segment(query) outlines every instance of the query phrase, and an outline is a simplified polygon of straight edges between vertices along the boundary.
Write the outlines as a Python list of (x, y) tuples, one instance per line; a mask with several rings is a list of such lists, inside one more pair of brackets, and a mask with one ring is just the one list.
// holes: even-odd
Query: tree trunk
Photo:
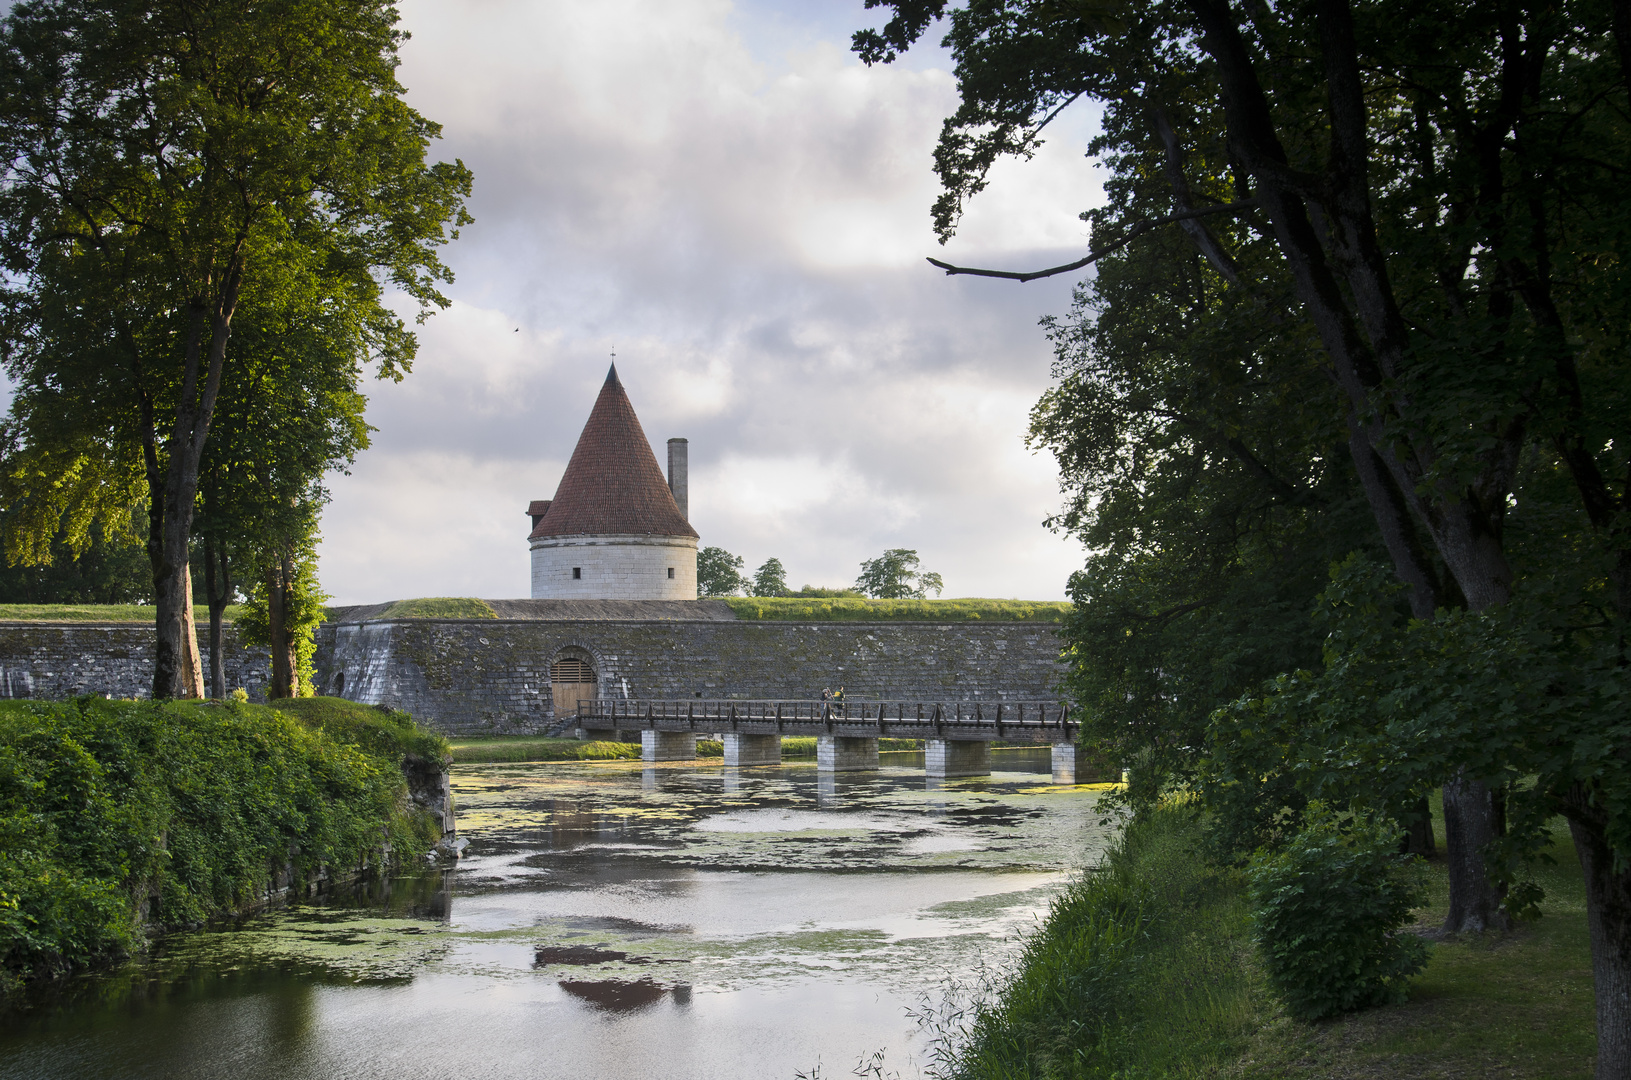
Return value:
[(1472, 933), (1509, 928), (1512, 922), (1503, 905), (1505, 890), (1491, 882), (1485, 865), (1484, 850), (1501, 835), (1501, 815), (1490, 787), (1458, 770), (1443, 787), (1446, 845), (1451, 906), (1443, 928), (1450, 933)]
[(1631, 865), (1622, 862), (1619, 867), (1602, 829), (1570, 817), (1570, 828), (1584, 876), (1596, 1003), (1597, 1052), (1595, 1080), (1631, 1080)]
[(271, 682), (268, 693), (269, 698), (286, 698), (294, 695), (294, 675), (286, 623), (286, 561), (280, 557), (271, 560), (267, 570), (267, 614), (271, 661)]
[[(224, 548), (218, 549), (212, 539), (206, 535), (204, 542), (205, 579), (210, 621), (209, 635), (211, 644), (210, 681), (210, 696), (222, 700), (226, 695), (222, 646), (222, 627), (224, 611), (233, 592), (227, 555)], [(217, 575), (217, 558), (219, 562), (219, 579)]]
[(1424, 796), (1415, 805), (1406, 827), (1406, 833), (1401, 844), (1401, 853), (1430, 858), (1436, 854), (1436, 846), (1429, 799)]
[[(165, 504), (157, 545), (150, 538), (149, 547), (155, 570), (154, 585), (156, 612), (155, 666), (152, 696), (156, 699), (186, 698), (190, 663), (187, 643), (191, 628), (190, 588), (187, 543), (191, 514), (190, 497), (184, 508), (168, 496), (175, 485), (167, 482), (161, 495)], [(172, 467), (165, 479), (173, 481), (177, 470)]]
[(183, 652), (182, 683), (183, 697), (197, 699), (206, 697), (202, 663), (198, 642), (190, 566), (184, 576), (183, 626), (182, 643)]

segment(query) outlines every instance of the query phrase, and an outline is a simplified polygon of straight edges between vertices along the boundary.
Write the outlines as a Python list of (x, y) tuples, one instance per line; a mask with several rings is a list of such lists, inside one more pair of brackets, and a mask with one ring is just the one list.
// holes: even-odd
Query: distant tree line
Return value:
[(785, 567), (778, 558), (769, 558), (749, 577), (744, 575), (745, 560), (719, 547), (700, 548), (698, 555), (698, 594), (705, 597), (747, 595), (761, 597), (792, 596), (815, 597), (869, 597), (883, 599), (923, 599), (932, 591), (937, 597), (943, 590), (943, 580), (938, 573), (921, 570), (918, 553), (911, 549), (889, 549), (876, 558), (863, 561), (855, 585), (851, 587), (829, 588), (806, 585), (795, 592), (788, 587)]

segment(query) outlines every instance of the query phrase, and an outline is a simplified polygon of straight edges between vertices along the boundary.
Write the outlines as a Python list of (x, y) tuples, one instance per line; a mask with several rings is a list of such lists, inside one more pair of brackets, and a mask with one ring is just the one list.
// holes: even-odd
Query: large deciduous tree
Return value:
[(5, 450), (8, 504), (25, 510), (9, 518), (8, 556), (34, 556), (62, 520), (72, 527), (146, 498), (157, 627), (154, 696), (182, 695), (189, 649), (188, 554), (200, 469), (223, 384), (240, 361), (231, 332), (240, 308), (294, 294), (360, 328), (383, 376), (399, 377), (410, 365), (416, 339), (385, 303), (391, 288), (425, 312), (446, 302), (436, 287), (451, 276), (435, 252), (464, 221), (471, 176), (461, 163), (426, 163), (426, 151), (439, 128), (405, 105), (395, 71), (401, 40), (393, 6), (368, 0), (277, 0), (259, 5), (209, 0), (39, 0), (17, 4), (0, 26), (0, 254), (6, 268), (4, 361), (17, 386)]
[[(1077, 270), (1170, 228), (1180, 230), (1208, 267), (1215, 291), (1259, 306), (1261, 326), (1293, 321), (1317, 347), (1324, 376), (1318, 400), (1343, 431), (1351, 469), (1418, 630), (1385, 647), (1379, 633), (1326, 657), (1333, 686), (1359, 693), (1374, 682), (1341, 674), (1391, 655), (1421, 681), (1464, 675), (1479, 692), (1437, 694), (1424, 708), (1447, 754), (1414, 782), (1443, 781), (1452, 890), (1450, 929), (1480, 929), (1504, 918), (1482, 856), (1499, 844), (1501, 788), (1566, 815), (1585, 869), (1597, 991), (1600, 1077), (1631, 1077), (1631, 825), (1626, 819), (1626, 630), (1631, 614), (1631, 380), (1626, 363), (1631, 320), (1631, 217), (1623, 196), (1631, 163), (1631, 10), (1623, 0), (1565, 0), (1561, 3), (1313, 0), (1277, 5), (1205, 0), (867, 0), (894, 12), (886, 27), (856, 35), (866, 60), (889, 60), (945, 15), (963, 102), (944, 128), (935, 163), (946, 188), (934, 212), (943, 237), (1001, 155), (1029, 155), (1053, 115), (1079, 97), (1103, 103), (1104, 129), (1091, 148), (1121, 182), (1112, 205), (1091, 213), (1095, 246), (1082, 260), (1040, 271), (971, 271), (1021, 279)], [(1513, 507), (1532, 495), (1545, 510), (1523, 518), (1527, 544), (1552, 552), (1550, 567), (1514, 559)], [(1501, 722), (1477, 714), (1501, 701), (1546, 705), (1528, 721), (1502, 707)], [(1568, 491), (1568, 507), (1542, 492)]]

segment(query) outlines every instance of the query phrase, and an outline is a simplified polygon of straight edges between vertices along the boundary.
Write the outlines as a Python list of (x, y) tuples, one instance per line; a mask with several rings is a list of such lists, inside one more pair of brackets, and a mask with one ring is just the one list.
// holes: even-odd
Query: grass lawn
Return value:
[[(75, 622), (120, 622), (153, 624), (156, 618), (156, 607), (146, 605), (0, 604), (0, 621)], [(194, 605), (195, 623), (206, 628), (210, 619), (207, 605)], [(224, 612), (224, 622), (234, 622), (240, 609), (239, 605), (229, 605)]]
[(1447, 882), (1443, 862), (1428, 864), (1429, 896), (1414, 930), (1436, 939), (1427, 969), (1412, 982), (1409, 1001), (1313, 1023), (1290, 1019), (1274, 997), (1252, 945), (1241, 873), (1209, 868), (1195, 854), (1196, 829), (1176, 815), (1158, 815), (1153, 824), (1129, 830), (1127, 843), (1096, 873), (1068, 890), (1027, 945), (1022, 963), (979, 1009), (973, 1032), (941, 1073), (957, 1077), (1228, 1078), (1232, 1080), (1456, 1080), (1491, 1077), (1543, 1080), (1591, 1077), (1595, 1055), (1594, 1004), (1581, 875), (1565, 828), (1554, 829), (1553, 866), (1537, 868), (1536, 879), (1547, 891), (1542, 918), (1508, 933), (1444, 940), (1436, 932), (1447, 911)]
[[(1237, 1066), (1221, 1074), (1242, 1077), (1361, 1077), (1450, 1078), (1495, 1076), (1538, 1080), (1542, 1078), (1591, 1077), (1595, 1051), (1594, 1000), (1582, 877), (1566, 827), (1559, 822), (1554, 829), (1553, 866), (1538, 868), (1536, 878), (1547, 892), (1542, 918), (1504, 934), (1438, 942), (1425, 972), (1413, 982), (1410, 1001), (1402, 1005), (1378, 1008), (1310, 1026), (1276, 1016), (1253, 1033)], [(1421, 912), (1417, 930), (1433, 933), (1448, 910), (1447, 878), (1442, 863), (1431, 866), (1431, 904)], [(1442, 845), (1442, 821), (1435, 822)]]

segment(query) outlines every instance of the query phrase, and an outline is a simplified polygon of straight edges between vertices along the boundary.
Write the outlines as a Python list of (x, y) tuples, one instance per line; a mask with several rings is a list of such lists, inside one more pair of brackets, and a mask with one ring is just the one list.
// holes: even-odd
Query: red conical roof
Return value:
[(529, 537), (632, 534), (699, 537), (681, 514), (613, 365), (583, 430), (552, 501)]

